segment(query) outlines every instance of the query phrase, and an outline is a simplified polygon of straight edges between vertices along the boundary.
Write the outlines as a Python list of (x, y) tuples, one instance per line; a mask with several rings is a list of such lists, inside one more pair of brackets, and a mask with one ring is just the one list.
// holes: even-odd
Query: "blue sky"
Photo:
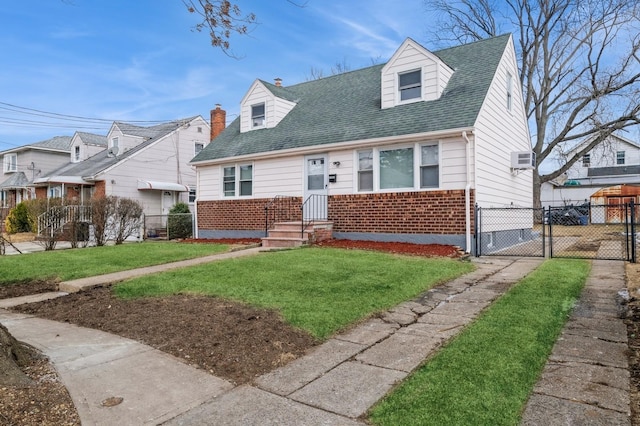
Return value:
[[(238, 112), (240, 100), (253, 81), (258, 78), (268, 81), (280, 76), (285, 86), (309, 80), (312, 68), (328, 75), (337, 62), (355, 69), (386, 61), (407, 36), (430, 47), (427, 35), (429, 19), (422, 0), (404, 0), (391, 3), (387, 0), (308, 0), (305, 7), (297, 7), (285, 0), (255, 1), (237, 0), (243, 11), (256, 13), (259, 23), (248, 36), (233, 36), (231, 49), (242, 59), (232, 59), (209, 45), (208, 33), (191, 31), (197, 20), (196, 15), (189, 14), (181, 0), (29, 0), (18, 2), (3, 1), (0, 5), (0, 44), (2, 51), (0, 62), (0, 151), (62, 135), (73, 135), (75, 130), (104, 134), (113, 120), (136, 122), (169, 120), (199, 115), (209, 120), (209, 111), (219, 102), (226, 111), (230, 122)], [(86, 117), (105, 121), (71, 120), (64, 116)]]

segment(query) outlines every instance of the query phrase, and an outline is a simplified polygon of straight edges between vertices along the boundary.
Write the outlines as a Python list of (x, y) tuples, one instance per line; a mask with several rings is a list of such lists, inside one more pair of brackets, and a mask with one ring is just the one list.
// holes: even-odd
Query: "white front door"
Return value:
[(327, 155), (325, 154), (305, 156), (305, 162), (304, 205), (303, 215), (304, 219), (327, 219), (328, 172)]
[(175, 204), (174, 199), (174, 193), (171, 191), (163, 191), (162, 200), (162, 214), (164, 215), (168, 215), (170, 210), (173, 206)]

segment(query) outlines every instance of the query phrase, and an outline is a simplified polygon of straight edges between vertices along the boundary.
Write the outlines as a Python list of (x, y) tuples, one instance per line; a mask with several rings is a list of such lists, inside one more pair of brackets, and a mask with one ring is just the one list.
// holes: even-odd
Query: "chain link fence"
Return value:
[(191, 238), (196, 234), (194, 228), (195, 221), (192, 213), (175, 213), (177, 214), (159, 215), (144, 215), (144, 235), (146, 239), (167, 239), (165, 240)]
[(638, 215), (638, 205), (633, 203), (623, 203), (595, 204), (585, 203), (580, 205), (573, 205), (538, 209), (530, 208), (476, 208), (476, 244), (475, 248), (477, 256), (495, 255), (506, 256), (576, 258), (636, 261), (636, 241), (635, 228)]

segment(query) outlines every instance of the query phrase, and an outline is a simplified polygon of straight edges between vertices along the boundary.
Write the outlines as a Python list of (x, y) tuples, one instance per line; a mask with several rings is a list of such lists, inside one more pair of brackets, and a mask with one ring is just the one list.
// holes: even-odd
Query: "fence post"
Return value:
[(545, 209), (543, 206), (541, 212), (542, 217), (541, 218), (542, 238), (542, 259), (546, 258), (546, 227), (544, 222), (545, 214)]
[[(549, 257), (553, 259), (553, 233), (552, 226), (553, 220), (551, 206), (547, 206), (548, 212), (547, 219), (548, 217), (549, 243)], [(543, 224), (544, 222), (544, 216), (543, 218)], [(544, 215), (544, 210), (543, 212), (543, 217)]]
[(631, 245), (631, 262), (636, 264), (636, 240), (635, 225), (636, 221), (635, 214), (635, 203), (632, 199), (630, 203), (631, 215), (631, 225), (630, 223), (631, 235), (630, 241)]
[(475, 239), (475, 251), (476, 257), (480, 257), (481, 255), (480, 232), (481, 234), (480, 219), (481, 213), (480, 208), (476, 202), (474, 207), (475, 213), (474, 229)]

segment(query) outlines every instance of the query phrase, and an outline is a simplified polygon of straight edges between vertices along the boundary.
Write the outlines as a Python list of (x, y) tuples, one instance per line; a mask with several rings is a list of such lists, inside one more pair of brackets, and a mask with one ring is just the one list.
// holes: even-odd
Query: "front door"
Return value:
[(305, 220), (327, 220), (328, 172), (327, 155), (323, 154), (318, 155), (306, 156), (305, 161), (304, 203), (303, 216)]

